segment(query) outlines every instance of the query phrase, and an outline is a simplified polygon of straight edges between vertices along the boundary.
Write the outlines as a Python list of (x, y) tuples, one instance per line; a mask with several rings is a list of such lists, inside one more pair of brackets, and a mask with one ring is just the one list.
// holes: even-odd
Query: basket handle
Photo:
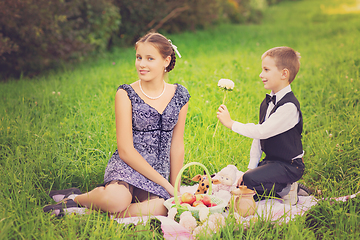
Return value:
[(178, 188), (180, 179), (183, 172), (186, 168), (193, 165), (197, 165), (202, 167), (205, 171), (209, 180), (209, 189), (208, 194), (211, 195), (212, 191), (212, 187), (211, 176), (208, 170), (203, 164), (196, 162), (192, 162), (183, 166), (179, 172), (176, 179), (175, 183), (174, 200), (177, 208), (179, 208), (181, 207), (180, 204), (178, 197)]

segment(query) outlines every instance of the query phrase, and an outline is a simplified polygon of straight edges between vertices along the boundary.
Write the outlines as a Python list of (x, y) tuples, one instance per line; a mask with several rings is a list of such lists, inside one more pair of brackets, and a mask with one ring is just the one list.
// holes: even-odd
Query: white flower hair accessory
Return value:
[(181, 57), (181, 55), (177, 49), (177, 46), (174, 45), (170, 39), (168, 39), (169, 42), (176, 53), (179, 57), (180, 59)]

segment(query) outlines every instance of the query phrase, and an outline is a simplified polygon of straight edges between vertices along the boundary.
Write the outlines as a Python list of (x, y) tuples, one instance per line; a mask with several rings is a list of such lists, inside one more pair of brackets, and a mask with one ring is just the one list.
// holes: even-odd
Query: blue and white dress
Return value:
[[(168, 104), (162, 114), (152, 107), (143, 101), (130, 85), (124, 84), (117, 89), (124, 89), (127, 93), (132, 105), (132, 120), (133, 142), (135, 148), (150, 165), (165, 178), (169, 180), (170, 170), (170, 149), (173, 130), (178, 121), (178, 117), (181, 109), (189, 100), (190, 96), (186, 88), (179, 84), (175, 84), (177, 87), (173, 97)], [(118, 154), (118, 150), (116, 150), (110, 159), (106, 168), (104, 178), (104, 184), (114, 180), (119, 180), (124, 181), (136, 187), (159, 196), (165, 199), (171, 198), (169, 193), (161, 186), (148, 179), (121, 160)]]

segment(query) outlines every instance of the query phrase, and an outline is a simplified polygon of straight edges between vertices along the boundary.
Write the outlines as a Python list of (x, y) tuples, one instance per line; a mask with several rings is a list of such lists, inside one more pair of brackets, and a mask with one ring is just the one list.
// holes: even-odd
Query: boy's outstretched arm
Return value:
[(218, 107), (217, 117), (221, 123), (225, 126), (230, 129), (232, 129), (232, 124), (233, 126), (234, 121), (231, 119), (230, 114), (225, 105), (220, 105), (219, 109)]

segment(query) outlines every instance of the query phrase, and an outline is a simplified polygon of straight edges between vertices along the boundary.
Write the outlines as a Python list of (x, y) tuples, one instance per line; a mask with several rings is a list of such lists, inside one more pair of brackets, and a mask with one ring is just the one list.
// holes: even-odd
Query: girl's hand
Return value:
[(165, 189), (170, 195), (172, 198), (174, 196), (174, 192), (175, 190), (173, 186), (169, 183), (167, 187)]
[(224, 105), (220, 105), (219, 109), (218, 107), (217, 117), (222, 124), (228, 128), (231, 129), (234, 121), (231, 119), (230, 114), (226, 106)]

